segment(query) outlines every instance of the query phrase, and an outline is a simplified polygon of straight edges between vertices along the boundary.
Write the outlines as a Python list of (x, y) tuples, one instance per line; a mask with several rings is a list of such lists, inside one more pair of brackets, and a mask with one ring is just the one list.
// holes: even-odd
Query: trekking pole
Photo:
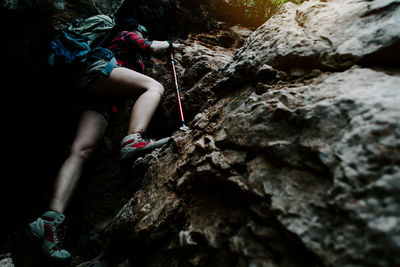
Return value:
[(176, 70), (175, 69), (175, 65), (174, 61), (173, 52), (171, 52), (170, 57), (171, 62), (173, 71), (175, 84), (177, 95), (181, 118), (183, 127), (186, 127), (184, 118), (183, 111), (180, 98), (179, 88), (177, 80)]

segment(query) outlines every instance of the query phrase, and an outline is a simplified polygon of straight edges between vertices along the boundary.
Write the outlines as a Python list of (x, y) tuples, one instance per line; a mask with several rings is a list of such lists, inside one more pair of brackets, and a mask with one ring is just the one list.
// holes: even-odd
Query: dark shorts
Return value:
[(108, 120), (115, 104), (115, 99), (109, 96), (93, 95), (88, 92), (88, 88), (101, 76), (108, 77), (113, 69), (118, 66), (115, 58), (113, 54), (110, 50), (104, 48), (98, 49), (93, 50), (80, 65), (77, 72), (76, 85), (79, 89), (80, 93), (78, 106), (79, 110), (95, 110), (103, 115)]

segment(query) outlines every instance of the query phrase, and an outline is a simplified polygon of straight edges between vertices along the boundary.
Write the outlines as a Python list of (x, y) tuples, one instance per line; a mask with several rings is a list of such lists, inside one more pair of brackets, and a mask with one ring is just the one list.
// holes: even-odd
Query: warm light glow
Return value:
[(251, 26), (258, 26), (262, 24), (278, 10), (281, 5), (289, 1), (298, 4), (304, 2), (304, 0), (214, 0), (209, 2), (209, 5), (214, 8), (208, 10), (214, 10), (213, 15), (218, 18), (222, 18), (222, 19), (236, 23), (243, 24)]

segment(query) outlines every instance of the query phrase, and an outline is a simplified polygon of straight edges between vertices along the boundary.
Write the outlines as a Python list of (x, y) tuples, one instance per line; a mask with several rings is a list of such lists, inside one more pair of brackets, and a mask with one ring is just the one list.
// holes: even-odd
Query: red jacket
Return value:
[(117, 63), (122, 66), (140, 72), (144, 72), (145, 67), (143, 61), (141, 54), (146, 55), (150, 54), (150, 47), (152, 42), (141, 38), (133, 32), (122, 31), (112, 40), (108, 48), (113, 52), (117, 60)]

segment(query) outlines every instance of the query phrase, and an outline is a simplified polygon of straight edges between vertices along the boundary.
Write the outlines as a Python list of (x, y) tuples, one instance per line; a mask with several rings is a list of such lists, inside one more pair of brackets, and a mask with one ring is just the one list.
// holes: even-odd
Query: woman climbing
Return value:
[(148, 152), (167, 143), (169, 138), (158, 140), (150, 140), (143, 136), (159, 104), (164, 91), (164, 87), (159, 82), (144, 74), (144, 67), (142, 55), (152, 55), (176, 49), (182, 49), (185, 45), (172, 43), (171, 41), (150, 41), (146, 39), (147, 29), (132, 18), (124, 20), (117, 25), (115, 33), (104, 46), (114, 54), (117, 63), (111, 70), (108, 76), (103, 74), (106, 67), (109, 67), (110, 60), (97, 58), (87, 61), (81, 68), (79, 72), (78, 84), (85, 93), (84, 103), (80, 120), (75, 138), (69, 155), (61, 167), (56, 178), (53, 194), (48, 211), (31, 223), (28, 228), (30, 235), (41, 240), (45, 253), (54, 259), (65, 260), (71, 257), (70, 253), (61, 247), (63, 235), (59, 233), (65, 223), (65, 211), (81, 175), (85, 163), (91, 156), (104, 135), (108, 122), (108, 115), (110, 107), (110, 96), (138, 96), (131, 112), (127, 134), (121, 142), (121, 160), (131, 159), (140, 152)]

